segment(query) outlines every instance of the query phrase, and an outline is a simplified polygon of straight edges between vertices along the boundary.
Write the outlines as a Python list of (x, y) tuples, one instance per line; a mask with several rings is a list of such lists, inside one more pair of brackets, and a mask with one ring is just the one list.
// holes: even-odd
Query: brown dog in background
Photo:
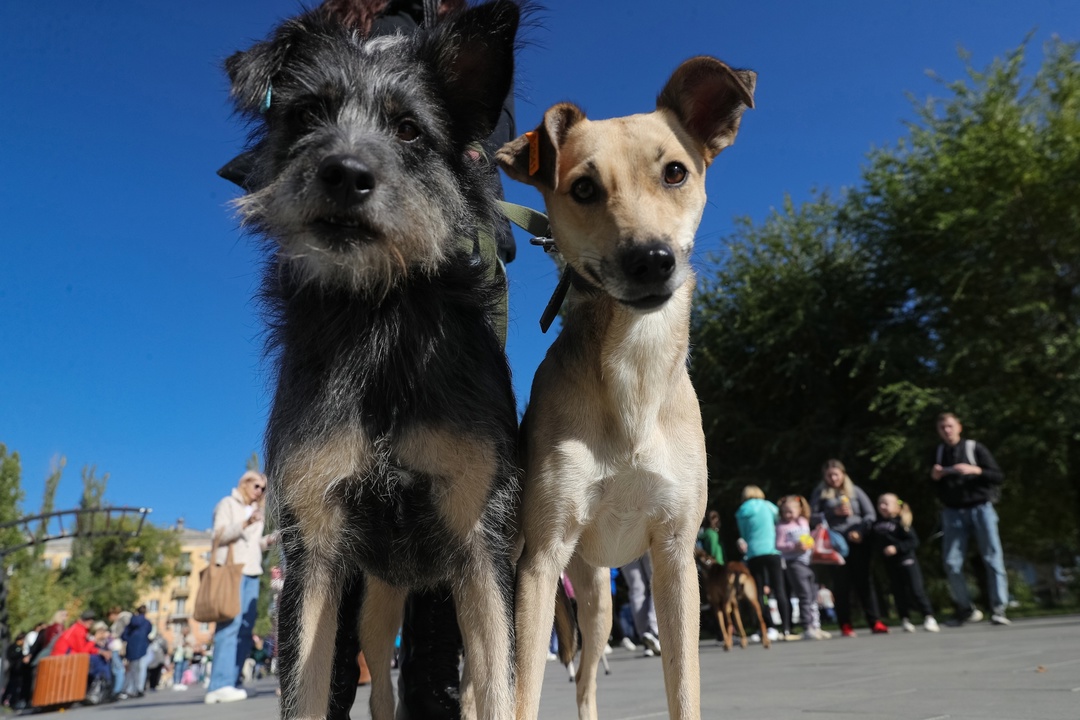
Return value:
[(763, 647), (767, 650), (772, 646), (767, 633), (756, 584), (747, 566), (743, 563), (733, 561), (722, 565), (714, 563), (705, 567), (705, 583), (708, 602), (715, 613), (722, 632), (724, 649), (728, 652), (733, 646), (732, 615), (738, 627), (741, 647), (745, 649), (748, 643), (739, 608), (740, 601), (745, 599), (754, 609), (758, 618)]

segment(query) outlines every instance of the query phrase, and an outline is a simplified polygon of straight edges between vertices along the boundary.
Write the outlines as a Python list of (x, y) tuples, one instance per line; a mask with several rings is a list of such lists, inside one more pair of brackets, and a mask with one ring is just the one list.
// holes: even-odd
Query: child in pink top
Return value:
[(819, 609), (816, 601), (817, 587), (814, 573), (810, 565), (813, 543), (809, 528), (810, 507), (806, 499), (801, 496), (795, 495), (782, 498), (779, 503), (780, 521), (776, 528), (776, 547), (781, 554), (785, 565), (785, 577), (793, 595), (799, 599), (800, 621), (805, 630), (804, 636), (815, 639), (825, 639), (831, 635), (821, 629)]

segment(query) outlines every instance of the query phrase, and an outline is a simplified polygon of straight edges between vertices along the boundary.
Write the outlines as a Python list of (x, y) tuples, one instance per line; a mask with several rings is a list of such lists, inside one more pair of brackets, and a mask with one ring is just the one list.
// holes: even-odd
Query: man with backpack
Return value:
[(943, 443), (938, 446), (930, 474), (937, 487), (938, 495), (944, 507), (942, 512), (943, 544), (942, 554), (951, 595), (956, 607), (955, 625), (983, 620), (983, 614), (971, 601), (963, 568), (969, 537), (974, 534), (980, 555), (986, 567), (991, 612), (990, 621), (997, 626), (1011, 624), (1006, 615), (1008, 596), (1007, 577), (994, 504), (999, 498), (1004, 476), (988, 449), (974, 440), (961, 440), (962, 426), (956, 414), (947, 411), (937, 417), (937, 431)]

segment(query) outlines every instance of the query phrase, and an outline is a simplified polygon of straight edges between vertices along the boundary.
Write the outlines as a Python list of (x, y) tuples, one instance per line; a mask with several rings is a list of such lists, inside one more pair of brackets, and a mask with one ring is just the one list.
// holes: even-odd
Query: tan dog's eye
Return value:
[(598, 194), (597, 188), (593, 180), (588, 177), (582, 177), (573, 183), (570, 190), (571, 195), (578, 203), (588, 203), (596, 199)]
[(688, 171), (681, 163), (673, 162), (665, 166), (663, 179), (665, 184), (672, 186), (677, 186), (682, 184), (688, 178)]
[(415, 140), (419, 137), (420, 133), (419, 127), (411, 120), (406, 119), (401, 121), (398, 125), (396, 132), (398, 140), (405, 142), (411, 142)]

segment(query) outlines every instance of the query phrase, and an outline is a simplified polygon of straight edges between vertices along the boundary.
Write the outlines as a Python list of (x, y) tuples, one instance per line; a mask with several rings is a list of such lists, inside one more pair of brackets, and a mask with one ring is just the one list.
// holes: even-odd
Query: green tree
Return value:
[(1076, 552), (1080, 498), (1074, 479), (1080, 472), (1080, 235), (1080, 68), (1077, 45), (1055, 41), (1046, 44), (1043, 63), (1033, 76), (1024, 76), (1025, 47), (1014, 51), (982, 72), (968, 66), (966, 79), (944, 84), (948, 96), (921, 105), (905, 139), (871, 154), (860, 183), (836, 202), (823, 192), (798, 209), (788, 200), (759, 227), (742, 219), (728, 243), (730, 252), (702, 282), (692, 326), (692, 369), (706, 423), (713, 497), (732, 507), (740, 485), (752, 480), (773, 496), (792, 490), (810, 492), (823, 459), (838, 455), (869, 492), (891, 489), (914, 501), (919, 529), (930, 530), (935, 502), (927, 471), (934, 443), (933, 424), (937, 412), (953, 409), (965, 422), (966, 435), (986, 442), (1006, 472), (1005, 502), (1000, 505), (1005, 549), (1046, 560), (1058, 549)]
[(916, 354), (899, 346), (915, 342), (910, 328), (891, 328), (892, 310), (902, 300), (903, 292), (872, 273), (872, 258), (856, 237), (846, 233), (837, 225), (838, 205), (825, 193), (797, 209), (789, 199), (758, 228), (743, 218), (728, 243), (728, 256), (713, 276), (703, 279), (692, 322), (691, 369), (700, 398), (710, 454), (713, 490), (730, 508), (744, 483), (759, 484), (772, 498), (792, 491), (806, 495), (817, 481), (820, 465), (830, 457), (843, 457), (854, 477), (864, 478), (872, 469), (864, 452), (876, 420), (871, 406), (882, 385), (898, 381), (919, 368)]
[[(861, 185), (849, 198), (839, 221), (861, 237), (881, 273), (908, 290), (907, 302), (896, 313), (917, 322), (932, 347), (925, 376), (902, 388), (883, 389), (877, 406), (901, 426), (927, 426), (937, 409), (955, 409), (969, 432), (987, 442), (1006, 472), (1005, 500), (1000, 507), (1004, 543), (1037, 558), (1049, 559), (1063, 541), (1076, 548), (1080, 500), (1074, 479), (1080, 474), (1080, 204), (1080, 65), (1077, 45), (1054, 40), (1044, 47), (1044, 62), (1033, 76), (1025, 76), (1026, 47), (1017, 48), (982, 71), (967, 65), (967, 78), (944, 84), (950, 95), (918, 107), (918, 119), (903, 142), (872, 154)], [(897, 466), (912, 472), (926, 463), (898, 446)], [(934, 403), (911, 402), (919, 396), (936, 399)]]
[[(79, 533), (72, 543), (72, 558), (60, 574), (61, 581), (89, 607), (102, 615), (110, 606), (133, 607), (142, 593), (155, 581), (162, 581), (175, 574), (180, 555), (179, 537), (175, 530), (157, 527), (148, 522), (143, 523), (140, 531), (135, 535), (140, 519), (133, 516), (107, 518), (104, 514), (89, 516), (80, 522)], [(97, 477), (95, 467), (87, 467), (83, 469), (83, 492), (80, 504), (81, 510), (100, 510), (108, 507), (104, 501), (109, 474)], [(105, 527), (123, 534), (98, 535)]]

